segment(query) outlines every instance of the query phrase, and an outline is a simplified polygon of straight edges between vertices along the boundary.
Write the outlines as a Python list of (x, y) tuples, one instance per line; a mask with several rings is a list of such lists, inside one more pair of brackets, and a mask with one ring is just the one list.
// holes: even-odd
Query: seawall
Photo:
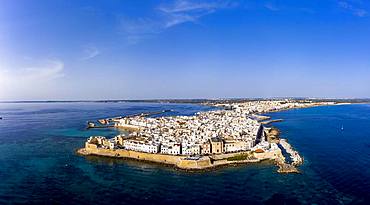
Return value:
[(117, 150), (104, 149), (96, 148), (82, 148), (78, 150), (77, 149), (77, 153), (83, 155), (93, 155), (110, 157), (121, 158), (128, 158), (133, 159), (153, 162), (171, 165), (173, 165), (178, 168), (190, 170), (195, 169), (202, 169), (211, 168), (212, 166), (210, 158), (206, 156), (202, 157), (197, 160), (191, 160), (184, 156), (176, 156), (172, 155), (156, 154), (139, 152), (128, 150), (121, 149)]
[(126, 158), (146, 161), (164, 164), (171, 165), (181, 169), (188, 170), (200, 170), (213, 168), (232, 164), (255, 163), (260, 162), (264, 160), (275, 160), (281, 158), (281, 151), (277, 150), (272, 152), (262, 153), (253, 153), (253, 159), (242, 160), (232, 161), (228, 161), (227, 158), (235, 155), (239, 155), (241, 153), (228, 154), (223, 157), (220, 155), (213, 156), (211, 161), (211, 157), (207, 156), (200, 157), (199, 159), (190, 159), (185, 156), (176, 156), (172, 155), (158, 154), (146, 153), (128, 150), (120, 149), (116, 150), (97, 148), (82, 148), (77, 150), (77, 153), (81, 155), (90, 155), (110, 157), (119, 158)]

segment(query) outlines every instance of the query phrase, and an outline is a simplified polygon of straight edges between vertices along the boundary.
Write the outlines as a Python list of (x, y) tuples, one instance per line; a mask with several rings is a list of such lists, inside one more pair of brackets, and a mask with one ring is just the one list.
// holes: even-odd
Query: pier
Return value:
[(129, 115), (122, 117), (123, 116), (114, 118), (113, 119), (131, 118), (134, 117), (139, 117), (137, 116), (144, 117), (148, 117), (153, 115), (162, 114), (167, 112), (171, 112), (174, 110), (161, 110), (163, 111), (158, 111), (148, 112), (135, 114)]
[(95, 123), (91, 122), (87, 122), (87, 129), (96, 128), (101, 128), (99, 129), (108, 128), (114, 128), (114, 125), (96, 125)]
[(272, 120), (262, 121), (261, 124), (264, 125), (268, 125), (275, 122), (281, 122), (284, 120), (282, 119), (274, 119), (276, 120)]

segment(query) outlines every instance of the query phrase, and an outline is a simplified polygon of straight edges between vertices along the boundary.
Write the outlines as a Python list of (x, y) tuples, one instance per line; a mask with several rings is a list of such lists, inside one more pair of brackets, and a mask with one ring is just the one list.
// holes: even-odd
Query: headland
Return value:
[[(333, 102), (321, 102), (289, 100), (264, 100), (260, 101), (219, 103), (211, 104), (219, 109), (197, 113), (193, 116), (176, 116), (151, 118), (150, 113), (104, 119), (97, 120), (98, 125), (89, 121), (89, 128), (112, 127), (129, 131), (130, 135), (119, 135), (109, 139), (102, 136), (93, 136), (87, 139), (84, 148), (79, 149), (77, 153), (83, 155), (91, 155), (120, 158), (127, 158), (171, 165), (181, 169), (190, 170), (202, 170), (231, 164), (252, 163), (269, 160), (277, 165), (279, 173), (299, 173), (298, 167), (304, 160), (285, 139), (280, 139), (278, 129), (265, 127), (266, 125), (279, 120), (272, 120), (260, 114), (290, 109), (337, 104)], [(162, 111), (154, 113), (167, 112)]]

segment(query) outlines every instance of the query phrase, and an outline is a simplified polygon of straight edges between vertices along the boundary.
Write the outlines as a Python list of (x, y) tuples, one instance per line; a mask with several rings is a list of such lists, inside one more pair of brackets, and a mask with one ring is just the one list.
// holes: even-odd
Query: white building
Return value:
[(140, 140), (132, 139), (128, 140), (124, 140), (123, 145), (124, 149), (136, 151), (141, 152), (152, 153), (156, 153), (160, 152), (160, 148), (159, 144), (154, 143)]
[(224, 146), (224, 152), (229, 153), (235, 152), (246, 151), (250, 149), (249, 144), (251, 143), (244, 141), (226, 140), (225, 139)]
[(182, 155), (199, 155), (200, 153), (200, 145), (194, 145), (188, 146), (190, 145), (186, 145), (182, 147)]
[(180, 155), (181, 153), (181, 145), (179, 144), (175, 144), (173, 145), (168, 147), (168, 154), (175, 155)]
[(161, 145), (161, 153), (164, 154), (169, 154), (169, 147), (166, 145)]

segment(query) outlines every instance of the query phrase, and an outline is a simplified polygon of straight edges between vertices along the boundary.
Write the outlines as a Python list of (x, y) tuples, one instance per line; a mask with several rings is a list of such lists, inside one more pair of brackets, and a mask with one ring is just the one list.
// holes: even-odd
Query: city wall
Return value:
[(77, 153), (84, 155), (94, 155), (110, 157), (123, 158), (127, 158), (147, 161), (161, 163), (175, 166), (182, 169), (201, 169), (213, 167), (210, 160), (209, 157), (203, 157), (198, 160), (186, 160), (186, 157), (182, 156), (167, 155), (161, 154), (155, 154), (139, 152), (128, 150), (121, 149), (117, 150), (104, 149), (92, 147), (87, 147), (78, 150)]
[(259, 162), (266, 159), (279, 161), (283, 161), (284, 159), (281, 153), (280, 149), (274, 151), (262, 153), (254, 153), (255, 159), (244, 160), (238, 161), (230, 161), (226, 160), (226, 158), (240, 153), (229, 154), (215, 161), (211, 162), (210, 157), (206, 156), (202, 157), (197, 160), (190, 160), (183, 156), (179, 156), (160, 154), (155, 154), (139, 152), (128, 150), (121, 149), (117, 150), (106, 149), (98, 148), (95, 146), (86, 146), (85, 148), (81, 148), (76, 152), (82, 155), (93, 155), (110, 157), (121, 158), (128, 158), (133, 159), (153, 162), (165, 164), (172, 165), (179, 168), (187, 170), (197, 170), (210, 168), (220, 166), (231, 164), (250, 163), (254, 163)]

